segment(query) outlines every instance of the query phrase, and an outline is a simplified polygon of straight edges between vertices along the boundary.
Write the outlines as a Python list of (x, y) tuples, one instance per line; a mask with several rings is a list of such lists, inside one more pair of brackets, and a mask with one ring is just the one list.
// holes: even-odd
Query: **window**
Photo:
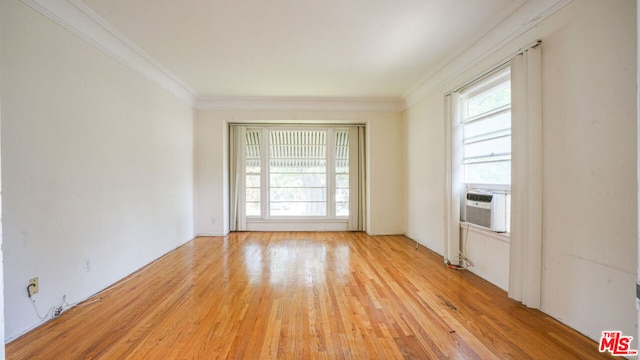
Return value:
[(511, 92), (510, 69), (506, 68), (478, 81), (458, 92), (457, 103), (458, 134), (455, 143), (457, 147), (454, 151), (455, 157), (460, 160), (457, 181), (463, 186), (464, 196), (469, 192), (491, 194), (491, 209), (479, 207), (477, 203), (462, 201), (461, 219), (467, 222), (487, 227), (496, 232), (510, 232), (511, 180), (511, 150), (512, 146), (511, 117)]
[[(349, 215), (350, 202), (349, 193), (349, 133), (348, 129), (332, 128), (318, 128), (286, 129), (278, 127), (270, 128), (250, 128), (246, 130), (245, 143), (245, 158), (244, 179), (245, 215), (250, 219), (288, 218), (347, 219)], [(262, 139), (267, 139), (266, 145)]]
[(366, 127), (360, 124), (328, 125), (244, 124), (229, 124), (229, 230), (237, 231), (363, 231), (366, 225)]
[(509, 70), (507, 69), (461, 93), (460, 99), (461, 107), (461, 118), (463, 138), (463, 157), (464, 179), (465, 184), (485, 185), (489, 188), (493, 185), (510, 185), (511, 181), (511, 98), (510, 75)]
[(261, 132), (258, 130), (248, 130), (246, 134), (245, 176), (245, 199), (246, 215), (250, 217), (261, 216), (261, 182), (262, 176), (261, 165), (262, 161), (261, 156)]
[(327, 198), (328, 186), (327, 175), (328, 171), (327, 146), (327, 130), (269, 130), (269, 192), (269, 216), (275, 216), (326, 217), (328, 213)]
[(346, 130), (339, 130), (335, 132), (335, 198), (336, 216), (343, 217), (349, 216), (349, 204), (350, 190), (349, 186), (350, 182), (349, 175), (350, 166), (349, 159), (349, 132)]

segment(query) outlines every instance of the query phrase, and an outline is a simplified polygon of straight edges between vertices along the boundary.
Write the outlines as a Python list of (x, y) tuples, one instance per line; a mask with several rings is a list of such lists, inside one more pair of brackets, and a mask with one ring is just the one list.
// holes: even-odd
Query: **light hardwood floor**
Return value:
[(402, 236), (369, 236), (363, 233), (233, 233), (225, 237), (199, 237), (143, 269), (123, 284), (99, 295), (101, 302), (76, 307), (5, 346), (8, 359), (264, 359), (272, 358), (309, 359), (319, 358), (386, 359), (406, 358), (417, 359), (573, 359), (608, 358), (598, 352), (596, 343), (540, 312), (529, 309), (507, 298), (505, 292), (468, 272), (447, 269), (438, 255)]

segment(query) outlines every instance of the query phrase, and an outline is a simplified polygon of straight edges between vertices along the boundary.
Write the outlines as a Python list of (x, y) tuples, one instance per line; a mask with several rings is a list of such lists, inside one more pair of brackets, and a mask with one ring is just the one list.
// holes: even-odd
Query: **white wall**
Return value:
[(401, 113), (385, 112), (306, 111), (199, 111), (196, 117), (195, 133), (196, 151), (195, 155), (196, 167), (195, 183), (196, 189), (196, 234), (205, 235), (222, 235), (228, 232), (228, 160), (227, 125), (231, 122), (295, 121), (300, 122), (355, 122), (367, 124), (367, 148), (368, 158), (367, 169), (369, 181), (369, 206), (368, 233), (373, 234), (401, 234), (405, 232), (405, 220), (404, 216), (405, 200), (405, 175), (403, 138), (404, 134), (402, 117)]
[(407, 236), (441, 255), (444, 250), (444, 230), (445, 184), (444, 171), (445, 167), (444, 118), (444, 99), (441, 93), (434, 92), (433, 96), (428, 97), (411, 107), (405, 113), (405, 130), (407, 162), (407, 191), (409, 195), (407, 199)]
[[(26, 295), (26, 284), (31, 277), (39, 277), (40, 293), (34, 296), (41, 313), (61, 302), (63, 294), (71, 302), (82, 300), (129, 274), (193, 237), (193, 109), (17, 0), (8, 0), (1, 3), (0, 32), (2, 36), (0, 48), (2, 119), (2, 164), (6, 340), (12, 339), (40, 323)], [(85, 259), (90, 259), (90, 272), (83, 271)]]
[[(462, 224), (460, 231), (461, 243), (466, 244), (465, 255), (473, 262), (474, 266), (468, 268), (469, 271), (483, 278), (504, 290), (508, 292), (509, 276), (509, 253), (510, 249), (508, 236), (504, 234), (494, 233), (489, 234), (483, 229), (475, 228), (466, 224)], [(469, 227), (467, 234), (467, 226)]]
[(577, 1), (560, 14), (566, 21), (558, 21), (557, 30), (547, 36), (543, 50), (543, 150), (543, 221), (544, 225), (543, 252), (543, 280), (542, 305), (545, 310), (595, 339), (599, 339), (601, 331), (612, 328), (631, 334), (637, 332), (634, 305), (637, 234), (636, 183), (636, 64), (635, 1)]
[[(468, 59), (476, 49), (472, 48), (451, 63), (438, 76), (440, 81), (430, 89), (422, 100), (414, 104), (406, 113), (408, 188), (408, 235), (442, 254), (444, 206), (441, 193), (444, 188), (444, 94), (485, 71), (536, 39), (542, 39), (543, 75), (543, 259), (542, 310), (598, 341), (602, 330), (616, 329), (628, 334), (636, 334), (636, 312), (634, 306), (637, 256), (636, 115), (636, 1), (581, 0), (573, 2), (504, 46), (472, 68), (465, 67), (459, 59)], [(492, 262), (505, 260), (491, 257), (492, 251), (484, 251), (475, 261), (477, 266), (486, 266)]]

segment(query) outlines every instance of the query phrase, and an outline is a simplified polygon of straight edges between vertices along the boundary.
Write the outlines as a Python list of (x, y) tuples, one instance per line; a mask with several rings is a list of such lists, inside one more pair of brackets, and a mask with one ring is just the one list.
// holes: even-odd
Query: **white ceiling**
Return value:
[(190, 88), (198, 98), (225, 97), (305, 97), (328, 98), (401, 98), (424, 79), (471, 45), (523, 4), (525, 0), (254, 0), (84, 0), (83, 2), (109, 24)]

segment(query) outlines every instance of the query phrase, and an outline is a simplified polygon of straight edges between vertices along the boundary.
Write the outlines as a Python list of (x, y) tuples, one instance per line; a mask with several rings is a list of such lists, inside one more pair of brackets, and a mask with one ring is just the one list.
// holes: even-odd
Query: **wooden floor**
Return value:
[(608, 357), (599, 353), (596, 343), (538, 311), (531, 310), (507, 298), (505, 292), (468, 272), (447, 269), (439, 256), (402, 236), (371, 236), (361, 233), (234, 233), (226, 237), (199, 237), (144, 269), (127, 282), (100, 295), (101, 301), (85, 306), (78, 306), (5, 346), (7, 359), (312, 359), (316, 358), (385, 359), (407, 358), (412, 359), (587, 359)]

